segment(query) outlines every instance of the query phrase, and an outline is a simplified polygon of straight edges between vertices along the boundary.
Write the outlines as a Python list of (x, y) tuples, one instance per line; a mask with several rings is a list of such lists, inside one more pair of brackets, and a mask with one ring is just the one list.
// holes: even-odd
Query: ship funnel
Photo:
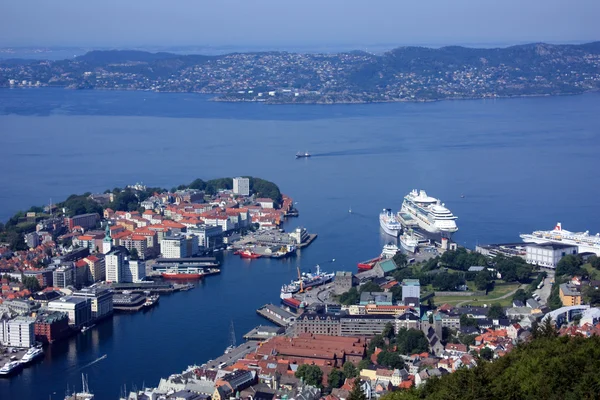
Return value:
[(559, 231), (563, 230), (562, 229), (561, 223), (559, 221), (556, 225), (554, 230)]

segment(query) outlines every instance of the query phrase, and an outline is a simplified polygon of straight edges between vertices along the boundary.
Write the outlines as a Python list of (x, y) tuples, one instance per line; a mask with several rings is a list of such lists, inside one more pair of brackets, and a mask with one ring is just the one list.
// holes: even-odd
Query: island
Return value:
[(452, 99), (470, 99), (577, 94), (597, 90), (600, 86), (600, 41), (584, 44), (559, 45), (538, 43), (499, 48), (470, 48), (455, 46), (438, 48), (400, 47), (383, 54), (374, 54), (362, 51), (323, 54), (276, 52), (237, 53), (209, 56), (122, 50), (92, 51), (72, 59), (55, 61), (10, 59), (0, 61), (0, 87), (62, 87), (74, 89), (137, 90), (213, 94), (216, 101), (239, 102), (261, 102), (269, 104), (327, 104), (346, 103), (419, 102)]

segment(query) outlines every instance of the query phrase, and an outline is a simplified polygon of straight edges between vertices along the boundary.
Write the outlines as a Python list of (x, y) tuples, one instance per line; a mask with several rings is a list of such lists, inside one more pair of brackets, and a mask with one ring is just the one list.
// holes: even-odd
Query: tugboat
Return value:
[(296, 159), (303, 158), (307, 158), (311, 157), (311, 154), (307, 152), (302, 153), (300, 152), (299, 152), (295, 154)]
[(256, 259), (261, 257), (261, 255), (252, 251), (247, 249), (239, 253), (240, 257), (243, 258), (252, 259)]

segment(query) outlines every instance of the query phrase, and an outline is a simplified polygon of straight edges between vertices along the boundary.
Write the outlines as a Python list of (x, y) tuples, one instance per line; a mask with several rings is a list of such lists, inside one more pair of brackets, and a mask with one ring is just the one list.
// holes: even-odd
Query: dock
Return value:
[(255, 352), (261, 342), (255, 341), (250, 341), (238, 346), (227, 352), (221, 356), (204, 364), (203, 367), (210, 369), (216, 369), (221, 368), (232, 365), (238, 360), (244, 358), (248, 354)]
[(257, 313), (265, 318), (270, 321), (281, 327), (285, 327), (289, 325), (294, 322), (297, 315), (290, 312), (280, 307), (276, 306), (272, 304), (266, 304), (257, 310)]
[(300, 249), (306, 247), (312, 243), (318, 236), (317, 234), (308, 234), (308, 239), (297, 246)]
[(244, 339), (249, 340), (257, 340), (262, 341), (276, 336), (284, 333), (286, 331), (281, 327), (265, 326), (259, 325), (243, 336)]

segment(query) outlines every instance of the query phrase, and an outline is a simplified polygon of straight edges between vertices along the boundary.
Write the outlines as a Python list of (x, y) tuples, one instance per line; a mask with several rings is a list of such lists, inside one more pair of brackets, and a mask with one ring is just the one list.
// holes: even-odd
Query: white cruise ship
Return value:
[(577, 246), (579, 253), (588, 252), (592, 252), (599, 256), (600, 256), (600, 233), (590, 236), (589, 231), (581, 232), (571, 232), (563, 229), (560, 222), (556, 224), (555, 229), (548, 231), (535, 231), (530, 234), (521, 234), (520, 237), (524, 242), (545, 243), (549, 242)]
[(433, 197), (429, 197), (424, 190), (414, 190), (405, 196), (400, 212), (408, 214), (417, 221), (419, 227), (431, 233), (440, 233), (444, 236), (449, 236), (458, 230), (456, 223), (457, 217), (453, 215), (451, 211), (438, 199)]
[(381, 227), (385, 233), (394, 237), (398, 237), (401, 231), (402, 227), (400, 223), (396, 220), (396, 216), (392, 213), (391, 209), (384, 209), (380, 214), (379, 218)]
[(414, 233), (411, 228), (411, 230), (407, 231), (403, 231), (405, 232), (400, 236), (400, 242), (402, 247), (406, 252), (411, 253), (415, 253), (419, 243), (418, 239), (414, 234)]

